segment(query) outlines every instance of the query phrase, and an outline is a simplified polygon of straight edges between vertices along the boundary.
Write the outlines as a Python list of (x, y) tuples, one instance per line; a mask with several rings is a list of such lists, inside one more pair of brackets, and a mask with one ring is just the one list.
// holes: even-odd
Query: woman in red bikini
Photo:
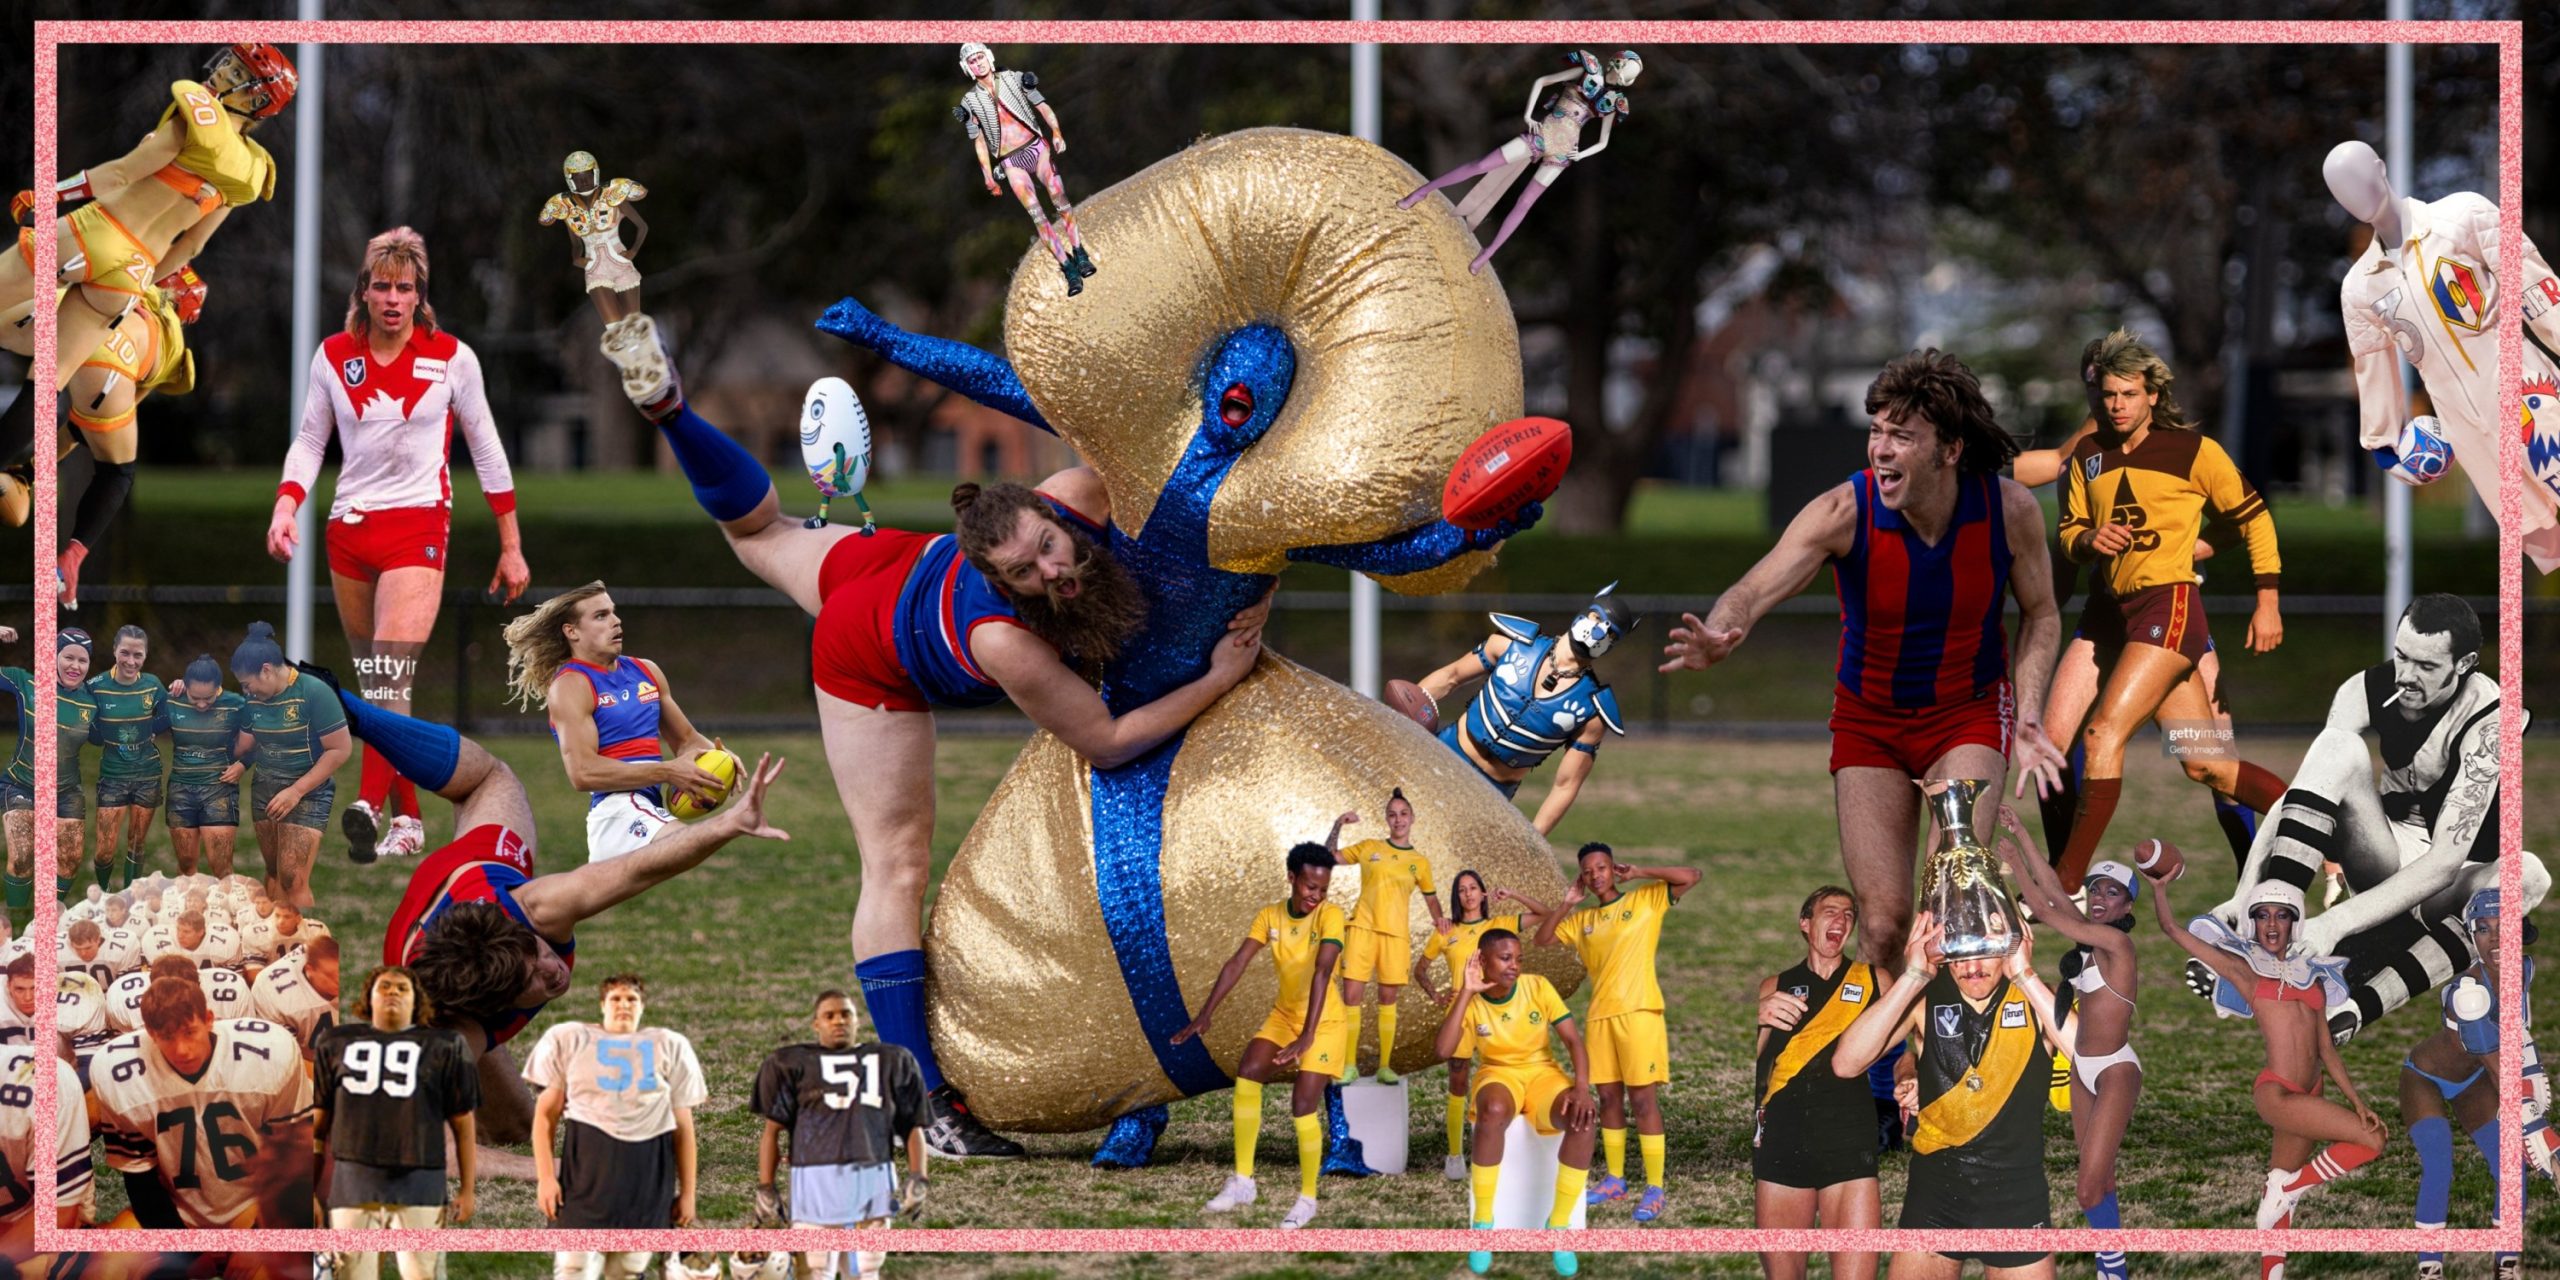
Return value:
[[(2259, 1230), (2290, 1228), (2294, 1208), (2304, 1193), (2374, 1160), (2387, 1137), (2387, 1127), (2356, 1093), (2329, 1034), (2324, 1014), (2328, 1004), (2346, 997), (2341, 960), (2313, 956), (2293, 939), (2305, 914), (2302, 889), (2282, 882), (2264, 880), (2252, 890), (2247, 906), (2251, 935), (2245, 939), (2226, 930), (2214, 916), (2199, 917), (2186, 928), (2177, 924), (2160, 883), (2151, 885), (2154, 911), (2164, 932), (2220, 977), (2214, 999), (2221, 1012), (2254, 1018), (2266, 1043), (2266, 1066), (2254, 1080), (2251, 1093), (2259, 1115), (2275, 1130), (2270, 1170), (2255, 1221)], [(2262, 1254), (2262, 1280), (2283, 1280), (2283, 1253)], [(2337, 1081), (2348, 1107), (2322, 1097), (2322, 1073)], [(2331, 1144), (2314, 1154), (2316, 1143)]]

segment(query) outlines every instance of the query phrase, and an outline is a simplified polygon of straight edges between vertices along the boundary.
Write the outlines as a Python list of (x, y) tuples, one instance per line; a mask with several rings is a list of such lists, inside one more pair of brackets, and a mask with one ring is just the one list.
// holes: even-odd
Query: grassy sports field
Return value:
[[(1610, 839), (1633, 861), (1681, 861), (1706, 868), (1709, 878), (1670, 919), (1660, 956), (1675, 1050), (1675, 1079), (1666, 1091), (1672, 1226), (1748, 1226), (1751, 1212), (1746, 1119), (1754, 983), (1796, 957), (1793, 909), (1811, 886), (1840, 876), (1822, 744), (1646, 740), (1611, 750), (1557, 840)], [(594, 1018), (594, 979), (623, 968), (641, 969), (653, 982), (648, 1019), (692, 1035), (711, 1081), (712, 1099), (701, 1112), (702, 1212), (708, 1224), (745, 1224), (757, 1123), (745, 1107), (754, 1068), (769, 1049), (804, 1035), (808, 998), (824, 985), (852, 986), (844, 931), (857, 890), (850, 838), (809, 736), (730, 743), (793, 758), (773, 810), (792, 843), (734, 847), (696, 871), (582, 930), (579, 986), (526, 1035), (525, 1044), (554, 1018)], [(2268, 1138), (2245, 1093), (2261, 1059), (2250, 1028), (2216, 1021), (2178, 982), (2170, 944), (2146, 928), (2141, 1023), (2147, 1087), (2121, 1160), (2128, 1226), (2236, 1226), (2245, 1223), (2260, 1186)], [(1198, 1209), (1228, 1168), (1228, 1101), (1221, 1093), (1177, 1105), (1152, 1168), (1112, 1173), (1089, 1168), (1090, 1136), (1034, 1138), (1029, 1160), (941, 1165), (924, 1226), (1085, 1227), (1211, 1225)], [(1439, 1178), (1441, 1074), (1413, 1074), (1412, 1173), (1392, 1179), (1327, 1179), (1320, 1226), (1454, 1226), (1464, 1221), (1462, 1188)], [(2193, 874), (2177, 886), (2176, 903), (2198, 909), (2227, 893), (2232, 871), (2203, 794), (2156, 755), (2134, 762), (2115, 836), (2163, 835), (2190, 851)], [(2406, 1224), (2418, 1169), (2402, 1138), (2374, 1166), (2305, 1200), (2304, 1227)], [(404, 882), (408, 861), (352, 867), (334, 838), (324, 846), (319, 911), (363, 955)], [(1016, 748), (1010, 740), (967, 737), (943, 742), (936, 860), (948, 858)], [(548, 866), (581, 855), (583, 797), (567, 790), (547, 741), (517, 738), (496, 745), (533, 787)], [(2345, 1052), (2352, 1076), (2393, 1126), (2397, 1059), (2436, 1019), (2415, 1006), (2379, 1023)], [(1154, 1275), (1140, 1259), (1064, 1257), (1004, 1262), (912, 1259), (917, 1270), (951, 1274)], [(1306, 1259), (1186, 1262), (1184, 1275), (1378, 1274), (1381, 1263)], [(2478, 1154), (2459, 1141), (2453, 1222), (2485, 1224), (2490, 1181)], [(539, 1226), (529, 1183), (484, 1184), (480, 1226)], [(2075, 1163), (2066, 1117), (2047, 1121), (2056, 1223), (2076, 1221), (2069, 1198)], [(1293, 1138), (1275, 1100), (1264, 1125), (1260, 1164), (1275, 1190), (1290, 1177)], [(2298, 1275), (2404, 1273), (2403, 1261), (2302, 1258)], [(2560, 818), (2548, 804), (2528, 808), (2528, 844), (2559, 846)], [(2250, 741), (2247, 750), (2280, 773), (2294, 765), (2301, 741)], [(2532, 1216), (2536, 1238), (2560, 1239), (2560, 1206), (2544, 1195)], [(1268, 1197), (1235, 1224), (1272, 1226), (1287, 1202)], [(1887, 1212), (1901, 1201), (1902, 1156), (1884, 1167)], [(2526, 774), (2546, 777), (2560, 753), (2536, 743)], [(1633, 1274), (1694, 1274), (1699, 1262), (1688, 1260), (1638, 1268)], [(1445, 1260), (1418, 1260), (1384, 1274), (1446, 1274)], [(165, 837), (155, 835), (155, 864), (166, 866)], [(2546, 1009), (2560, 982), (2541, 981)], [(105, 1208), (122, 1198), (108, 1176)]]

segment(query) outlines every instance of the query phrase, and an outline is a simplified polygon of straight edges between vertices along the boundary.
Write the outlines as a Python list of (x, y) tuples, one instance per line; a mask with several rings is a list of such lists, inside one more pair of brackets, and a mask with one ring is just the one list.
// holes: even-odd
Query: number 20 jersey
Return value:
[(328, 1026), (314, 1040), (314, 1093), (327, 1118), (324, 1139), (335, 1158), (380, 1169), (444, 1168), (444, 1132), (451, 1118), (477, 1110), (480, 1100), (478, 1069), (463, 1037), (449, 1028), (418, 1026), (391, 1033), (361, 1022)]
[(896, 1161), (907, 1134), (927, 1123), (926, 1099), (919, 1065), (908, 1049), (873, 1042), (832, 1051), (810, 1043), (779, 1048), (765, 1060), (758, 1074), (753, 1099), (753, 1111), (789, 1130), (791, 1164), (796, 1167), (847, 1165), (866, 1166)]
[(288, 1029), (252, 1019), (225, 1019), (212, 1023), (212, 1053), (203, 1070), (192, 1078), (176, 1071), (144, 1031), (120, 1035), (92, 1058), (87, 1069), (91, 1108), (111, 1165), (127, 1174), (155, 1169), (171, 1190), (182, 1220), (190, 1227), (227, 1227), (255, 1202), (246, 1162), (263, 1143), (262, 1127), (296, 1118), (311, 1107), (313, 1085), (303, 1069), (300, 1048)]

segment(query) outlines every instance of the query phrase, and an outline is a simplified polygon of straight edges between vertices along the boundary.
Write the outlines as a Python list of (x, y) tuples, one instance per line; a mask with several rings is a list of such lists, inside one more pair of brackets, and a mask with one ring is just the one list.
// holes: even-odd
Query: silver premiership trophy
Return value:
[(1940, 954), (1947, 961), (2005, 956), (2014, 949), (2023, 929), (2017, 910), (2002, 883), (1998, 860), (1976, 837), (1975, 810), (1981, 798), (1997, 784), (1975, 780), (1914, 780), (1924, 792), (1937, 829), (1921, 879), (1921, 905), (1944, 931)]

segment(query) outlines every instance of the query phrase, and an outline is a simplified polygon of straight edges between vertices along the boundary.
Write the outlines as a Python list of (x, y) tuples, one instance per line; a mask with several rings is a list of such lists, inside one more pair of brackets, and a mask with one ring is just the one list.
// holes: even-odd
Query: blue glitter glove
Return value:
[(1508, 537), (1535, 524), (1544, 508), (1534, 501), (1509, 518), (1484, 530), (1464, 530), (1439, 519), (1407, 531), (1366, 543), (1297, 548), (1288, 553), (1289, 560), (1319, 563), (1378, 576), (1398, 576), (1433, 569), (1465, 553), (1490, 549)]
[(1031, 400), (1017, 373), (1001, 358), (964, 343), (910, 333), (885, 320), (850, 296), (830, 306), (815, 323), (818, 329), (875, 352), (897, 366), (1051, 434), (1058, 434)]

